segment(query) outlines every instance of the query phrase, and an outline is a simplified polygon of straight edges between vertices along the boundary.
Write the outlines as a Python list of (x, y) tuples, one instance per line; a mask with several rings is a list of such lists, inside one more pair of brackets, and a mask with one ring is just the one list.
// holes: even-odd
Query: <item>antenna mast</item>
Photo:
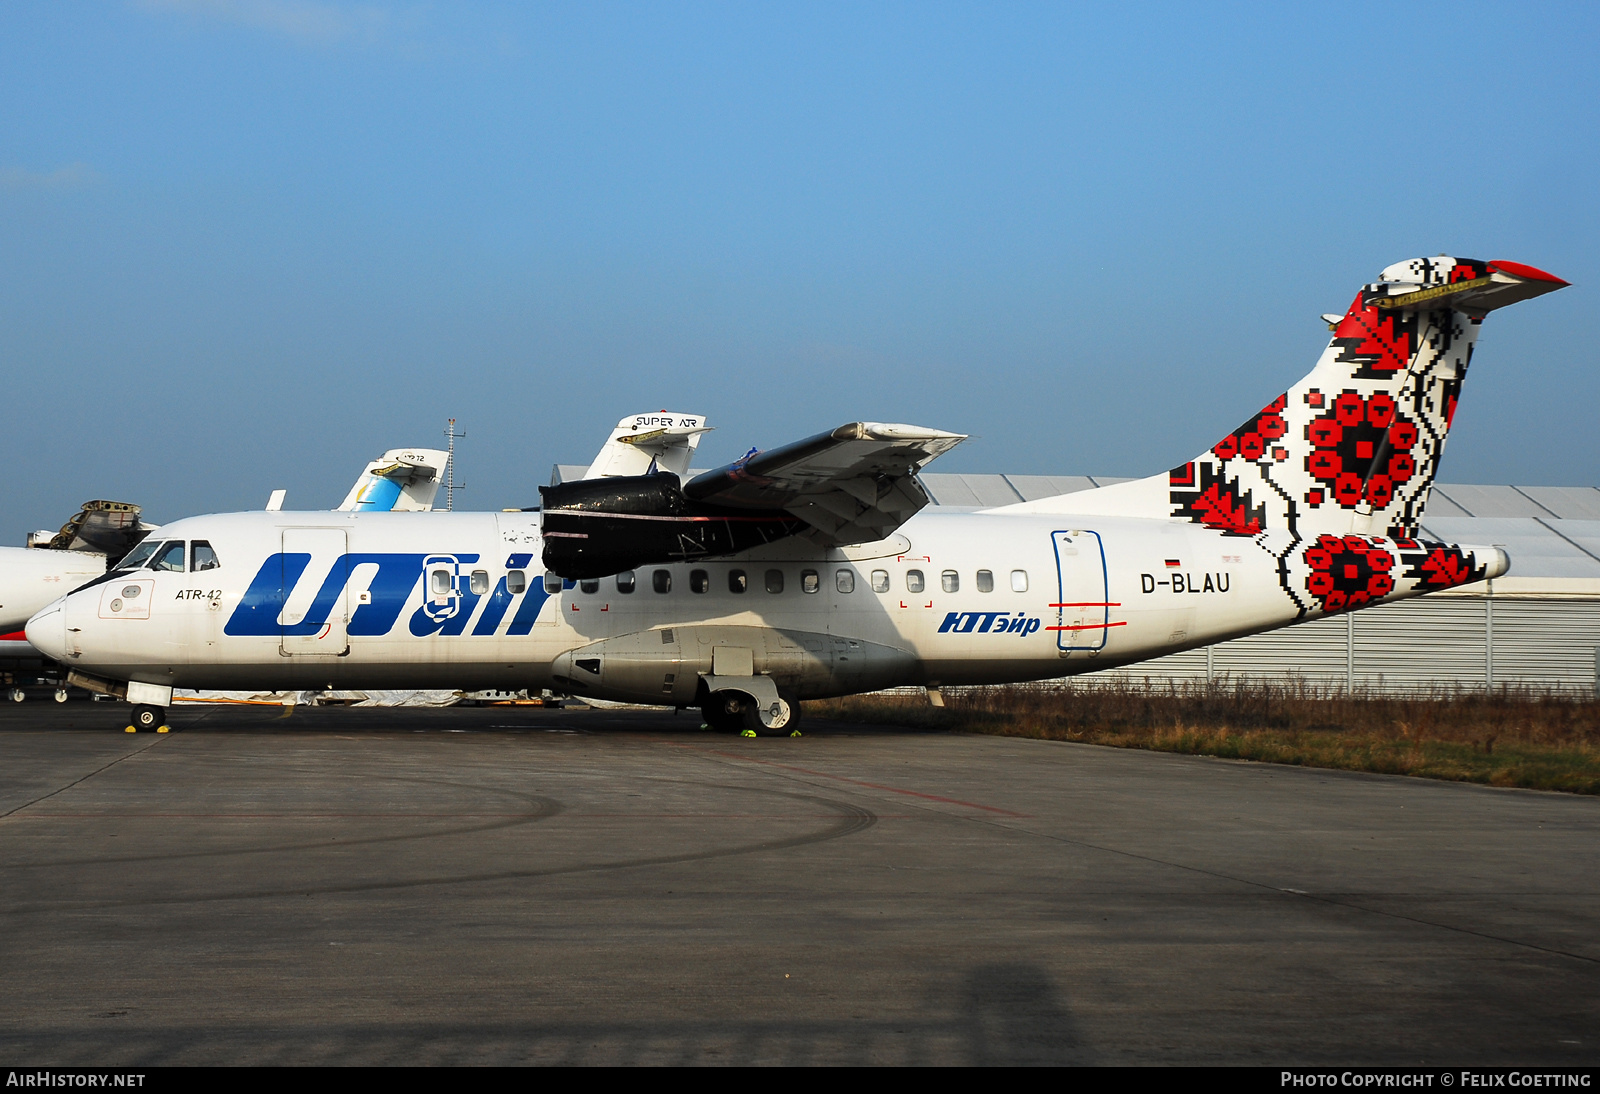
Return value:
[[(466, 436), (464, 432), (457, 432), (455, 428), (456, 424), (456, 418), (449, 418), (447, 428), (444, 432), (447, 438), (447, 447), (448, 451), (446, 481), (446, 511), (453, 511), (453, 492), (457, 487), (454, 480), (454, 457), (455, 441)], [(460, 488), (465, 489), (464, 483)]]

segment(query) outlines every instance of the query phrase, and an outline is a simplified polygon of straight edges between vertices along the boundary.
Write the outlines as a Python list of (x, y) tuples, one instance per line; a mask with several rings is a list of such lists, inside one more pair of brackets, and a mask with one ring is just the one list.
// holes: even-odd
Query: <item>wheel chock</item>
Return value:
[(789, 734), (790, 738), (798, 738), (802, 736), (802, 732), (798, 730), (794, 730)]
[(125, 728), (124, 733), (136, 733), (137, 731), (136, 726), (130, 725)]
[(164, 734), (170, 732), (170, 726), (162, 725), (155, 731), (159, 734)]
[(751, 729), (746, 729), (741, 732), (740, 736), (750, 738), (755, 738), (757, 735), (755, 731)]

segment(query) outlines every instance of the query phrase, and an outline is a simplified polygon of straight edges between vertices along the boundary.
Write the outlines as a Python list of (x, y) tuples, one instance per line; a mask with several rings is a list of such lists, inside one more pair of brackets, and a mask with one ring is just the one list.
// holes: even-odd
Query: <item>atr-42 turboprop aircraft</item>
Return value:
[[(1395, 263), (1357, 293), (1312, 372), (1197, 457), (1153, 478), (978, 512), (928, 513), (916, 472), (964, 437), (912, 426), (855, 423), (683, 481), (703, 419), (662, 413), (621, 426), (586, 479), (545, 488), (542, 513), (248, 513), (177, 520), (160, 531), (162, 558), (188, 546), (186, 571), (126, 567), (72, 593), (29, 620), (28, 640), (73, 668), (72, 680), (133, 701), (137, 726), (161, 725), (171, 688), (547, 687), (582, 696), (701, 707), (714, 727), (789, 734), (802, 700), (901, 685), (983, 684), (1069, 676), (1504, 574), (1510, 559), (1494, 546), (1449, 545), (1416, 538), (1480, 325), (1488, 311), (1563, 287), (1563, 280), (1519, 263), (1438, 257)], [(214, 567), (195, 562), (203, 542)]]

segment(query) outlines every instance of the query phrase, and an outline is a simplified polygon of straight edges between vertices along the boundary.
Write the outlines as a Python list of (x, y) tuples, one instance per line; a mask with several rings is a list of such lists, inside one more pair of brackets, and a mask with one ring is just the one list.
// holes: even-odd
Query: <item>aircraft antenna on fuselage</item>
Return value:
[[(446, 511), (453, 511), (453, 493), (457, 486), (454, 481), (454, 457), (455, 441), (466, 436), (465, 432), (457, 432), (455, 428), (457, 419), (453, 418), (448, 418), (445, 433), (447, 440), (446, 491)], [(460, 488), (465, 489), (465, 483)]]

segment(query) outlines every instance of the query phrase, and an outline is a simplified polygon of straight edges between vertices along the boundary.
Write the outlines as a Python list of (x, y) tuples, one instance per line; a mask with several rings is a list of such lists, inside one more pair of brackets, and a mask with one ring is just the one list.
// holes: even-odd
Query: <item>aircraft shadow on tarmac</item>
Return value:
[(1075, 1021), (1062, 1005), (1056, 985), (1042, 968), (1026, 963), (980, 965), (954, 981), (952, 992), (926, 1001), (922, 1017), (875, 1018), (845, 1014), (833, 1019), (664, 1020), (655, 1022), (431, 1023), (424, 1026), (319, 1024), (313, 1027), (170, 1026), (161, 1028), (118, 1027), (125, 1013), (106, 1012), (92, 1026), (0, 1035), (0, 1050), (11, 1056), (56, 1061), (115, 1061), (148, 1066), (214, 1063), (296, 1065), (327, 1064), (753, 1064), (1070, 1065), (1096, 1062), (1078, 1038)]

